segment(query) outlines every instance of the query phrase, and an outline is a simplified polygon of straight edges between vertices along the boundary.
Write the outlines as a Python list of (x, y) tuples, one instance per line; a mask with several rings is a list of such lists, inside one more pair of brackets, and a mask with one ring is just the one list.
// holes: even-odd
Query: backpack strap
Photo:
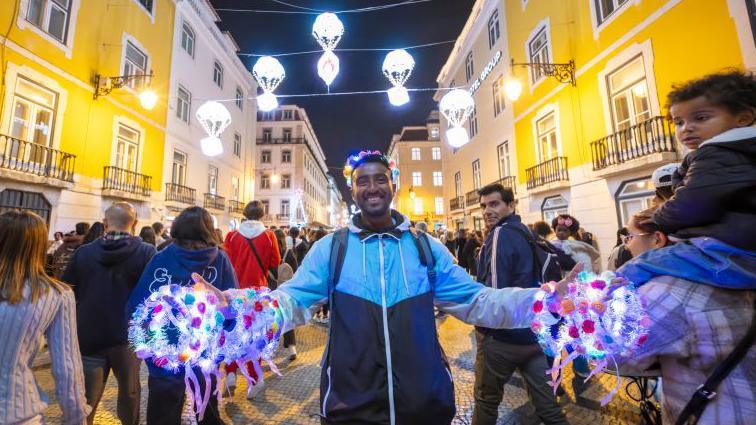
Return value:
[(754, 313), (751, 324), (747, 333), (725, 360), (718, 365), (709, 376), (704, 384), (700, 385), (692, 397), (683, 410), (675, 423), (677, 425), (696, 424), (700, 418), (708, 403), (717, 395), (716, 390), (720, 384), (742, 360), (753, 345), (756, 338), (756, 305), (754, 305)]
[(331, 250), (329, 260), (329, 273), (327, 282), (329, 303), (331, 300), (332, 294), (336, 284), (340, 280), (340, 275), (347, 249), (349, 232), (348, 228), (342, 228), (334, 232), (331, 245)]
[[(533, 266), (533, 275), (537, 282), (544, 282), (543, 272), (545, 271), (546, 263), (543, 267), (544, 270), (540, 270), (539, 264), (539, 260), (537, 252), (536, 241), (532, 234), (515, 225), (506, 227), (510, 229), (513, 229), (524, 238), (529, 245), (531, 249), (532, 258)], [(506, 226), (506, 223), (502, 224)]]
[(421, 264), (426, 267), (429, 282), (432, 288), (435, 287), (436, 279), (435, 263), (427, 233), (420, 231), (418, 232), (410, 232), (414, 242), (418, 250)]

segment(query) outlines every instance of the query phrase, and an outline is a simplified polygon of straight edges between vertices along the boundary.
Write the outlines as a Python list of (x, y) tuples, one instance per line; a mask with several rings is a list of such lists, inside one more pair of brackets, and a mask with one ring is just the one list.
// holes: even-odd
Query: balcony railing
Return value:
[(288, 214), (278, 214), (277, 213), (276, 218), (278, 221), (289, 221), (290, 217), (290, 215)]
[(172, 183), (166, 183), (166, 201), (173, 201), (188, 204), (192, 204), (195, 202), (196, 194), (196, 190), (192, 188)]
[(674, 134), (671, 123), (661, 115), (650, 119), (607, 136), (591, 143), (593, 170), (598, 170), (656, 153), (669, 152), (675, 152)]
[(225, 209), (225, 198), (216, 194), (208, 193), (204, 193), (204, 208), (210, 208), (214, 209), (221, 210)]
[(257, 138), (257, 144), (301, 144), (305, 142), (305, 138)]
[(243, 202), (235, 200), (230, 200), (228, 201), (229, 207), (229, 211), (230, 213), (243, 214), (245, 206)]
[(112, 166), (104, 166), (104, 173), (103, 190), (115, 190), (134, 194), (147, 197), (151, 195), (151, 176), (144, 175), (136, 172)]
[(531, 189), (551, 183), (561, 181), (569, 181), (567, 158), (565, 157), (555, 157), (533, 167), (527, 168), (526, 171), (527, 189)]
[(464, 206), (464, 198), (461, 196), (457, 196), (459, 197), (455, 197), (450, 200), (450, 211), (458, 210), (463, 208)]
[(479, 205), (480, 197), (478, 193), (478, 192), (477, 188), (476, 190), (470, 191), (466, 193), (465, 198), (465, 202), (466, 206), (475, 206)]
[(516, 177), (514, 176), (506, 176), (492, 183), (492, 184), (496, 184), (497, 183), (502, 185), (503, 187), (507, 188), (511, 188), (514, 193), (516, 193)]
[(75, 159), (75, 155), (70, 154), (35, 143), (20, 140), (4, 135), (0, 135), (0, 168), (56, 179), (68, 182), (73, 182)]

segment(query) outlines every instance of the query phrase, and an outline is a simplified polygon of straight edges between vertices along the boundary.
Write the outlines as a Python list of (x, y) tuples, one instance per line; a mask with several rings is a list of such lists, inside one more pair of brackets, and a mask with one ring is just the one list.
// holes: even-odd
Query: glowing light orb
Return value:
[(519, 98), (522, 92), (522, 85), (520, 81), (516, 79), (510, 79), (505, 83), (504, 90), (506, 95), (510, 100), (515, 101)]
[(329, 87), (339, 73), (339, 59), (332, 51), (326, 50), (319, 60), (317, 66), (319, 76)]
[(343, 24), (335, 14), (328, 12), (319, 15), (316, 19), (313, 25), (312, 32), (313, 37), (314, 37), (324, 50), (333, 50), (340, 40), (344, 33), (344, 28)]
[(218, 138), (213, 136), (209, 136), (200, 140), (201, 148), (204, 155), (211, 157), (217, 156), (223, 153), (222, 141)]
[(447, 143), (454, 148), (458, 148), (464, 145), (469, 142), (469, 136), (466, 129), (463, 127), (453, 127), (446, 130)]
[(253, 67), (253, 75), (259, 86), (267, 93), (273, 92), (283, 80), (285, 77), (285, 71), (281, 63), (276, 58), (269, 56), (264, 56), (259, 58)]
[(452, 127), (462, 127), (473, 110), (475, 105), (473, 97), (467, 91), (460, 89), (453, 89), (445, 94), (442, 98), (439, 104), (440, 111), (450, 123)]
[(277, 108), (279, 104), (276, 95), (272, 93), (267, 92), (257, 96), (257, 101), (258, 107), (261, 111), (266, 112), (271, 111)]
[(393, 105), (398, 106), (405, 104), (409, 101), (409, 95), (407, 90), (403, 87), (411, 74), (415, 64), (413, 57), (406, 51), (402, 49), (398, 49), (389, 52), (384, 60), (382, 68), (384, 74), (394, 87), (387, 92), (390, 101)]
[(155, 106), (157, 102), (158, 98), (157, 94), (152, 90), (145, 90), (140, 93), (139, 98), (141, 106), (146, 110), (152, 110)]
[(217, 137), (231, 124), (231, 116), (228, 110), (220, 102), (213, 101), (206, 102), (198, 108), (195, 114), (196, 117), (202, 127), (209, 136)]
[(395, 106), (400, 106), (405, 104), (409, 102), (409, 94), (406, 88), (399, 86), (395, 86), (388, 90), (387, 92), (390, 103)]

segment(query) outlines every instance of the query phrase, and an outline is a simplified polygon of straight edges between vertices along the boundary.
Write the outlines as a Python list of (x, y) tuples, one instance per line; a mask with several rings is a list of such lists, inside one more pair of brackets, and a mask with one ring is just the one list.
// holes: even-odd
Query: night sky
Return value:
[[(401, 107), (390, 105), (385, 93), (378, 94), (280, 99), (282, 103), (293, 103), (305, 108), (325, 153), (330, 170), (345, 193), (345, 183), (340, 170), (348, 153), (370, 148), (384, 151), (388, 148), (392, 135), (406, 125), (422, 125), (431, 110), (435, 108), (432, 92), (410, 92), (411, 102)], [(339, 13), (346, 32), (336, 48), (394, 48), (457, 39), (475, 0), (434, 0), (427, 2), (363, 13)], [(220, 28), (231, 32), (239, 45), (241, 53), (273, 54), (321, 49), (310, 33), (317, 14), (272, 14), (218, 11)], [(390, 84), (380, 71), (386, 52), (336, 52), (340, 60), (340, 73), (331, 86), (331, 92), (378, 90), (388, 89)], [(276, 91), (277, 94), (305, 94), (326, 92), (325, 83), (318, 77), (316, 66), (319, 54), (278, 57), (286, 70), (286, 78)], [(436, 78), (454, 46), (450, 44), (410, 50), (416, 64), (412, 75), (406, 85), (410, 88), (436, 87)], [(290, 4), (324, 10), (342, 10), (397, 3), (402, 0), (285, 0)], [(271, 0), (210, 0), (216, 8), (258, 9), (296, 11)], [(250, 71), (256, 58), (240, 56)]]

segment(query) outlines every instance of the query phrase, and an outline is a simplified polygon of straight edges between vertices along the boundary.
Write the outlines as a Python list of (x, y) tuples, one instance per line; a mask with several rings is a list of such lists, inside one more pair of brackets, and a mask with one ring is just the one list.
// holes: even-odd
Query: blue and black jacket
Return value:
[[(331, 295), (332, 309), (327, 352), (323, 355), (321, 381), (321, 416), (327, 424), (450, 424), (455, 414), (453, 379), (437, 337), (433, 305), (467, 323), (493, 328), (523, 328), (530, 324), (532, 299), (536, 289), (505, 288), (496, 290), (479, 284), (457, 265), (444, 245), (432, 238), (428, 238), (434, 261), (435, 284), (431, 284), (428, 271), (421, 261), (415, 237), (409, 232), (409, 219), (394, 211), (392, 228), (378, 231), (362, 228), (358, 214), (349, 227), (348, 241), (341, 273)], [(283, 308), (285, 317), (284, 332), (306, 323), (317, 308), (328, 300), (328, 280), (331, 248), (334, 238), (332, 233), (314, 244), (293, 278), (274, 292)]]

